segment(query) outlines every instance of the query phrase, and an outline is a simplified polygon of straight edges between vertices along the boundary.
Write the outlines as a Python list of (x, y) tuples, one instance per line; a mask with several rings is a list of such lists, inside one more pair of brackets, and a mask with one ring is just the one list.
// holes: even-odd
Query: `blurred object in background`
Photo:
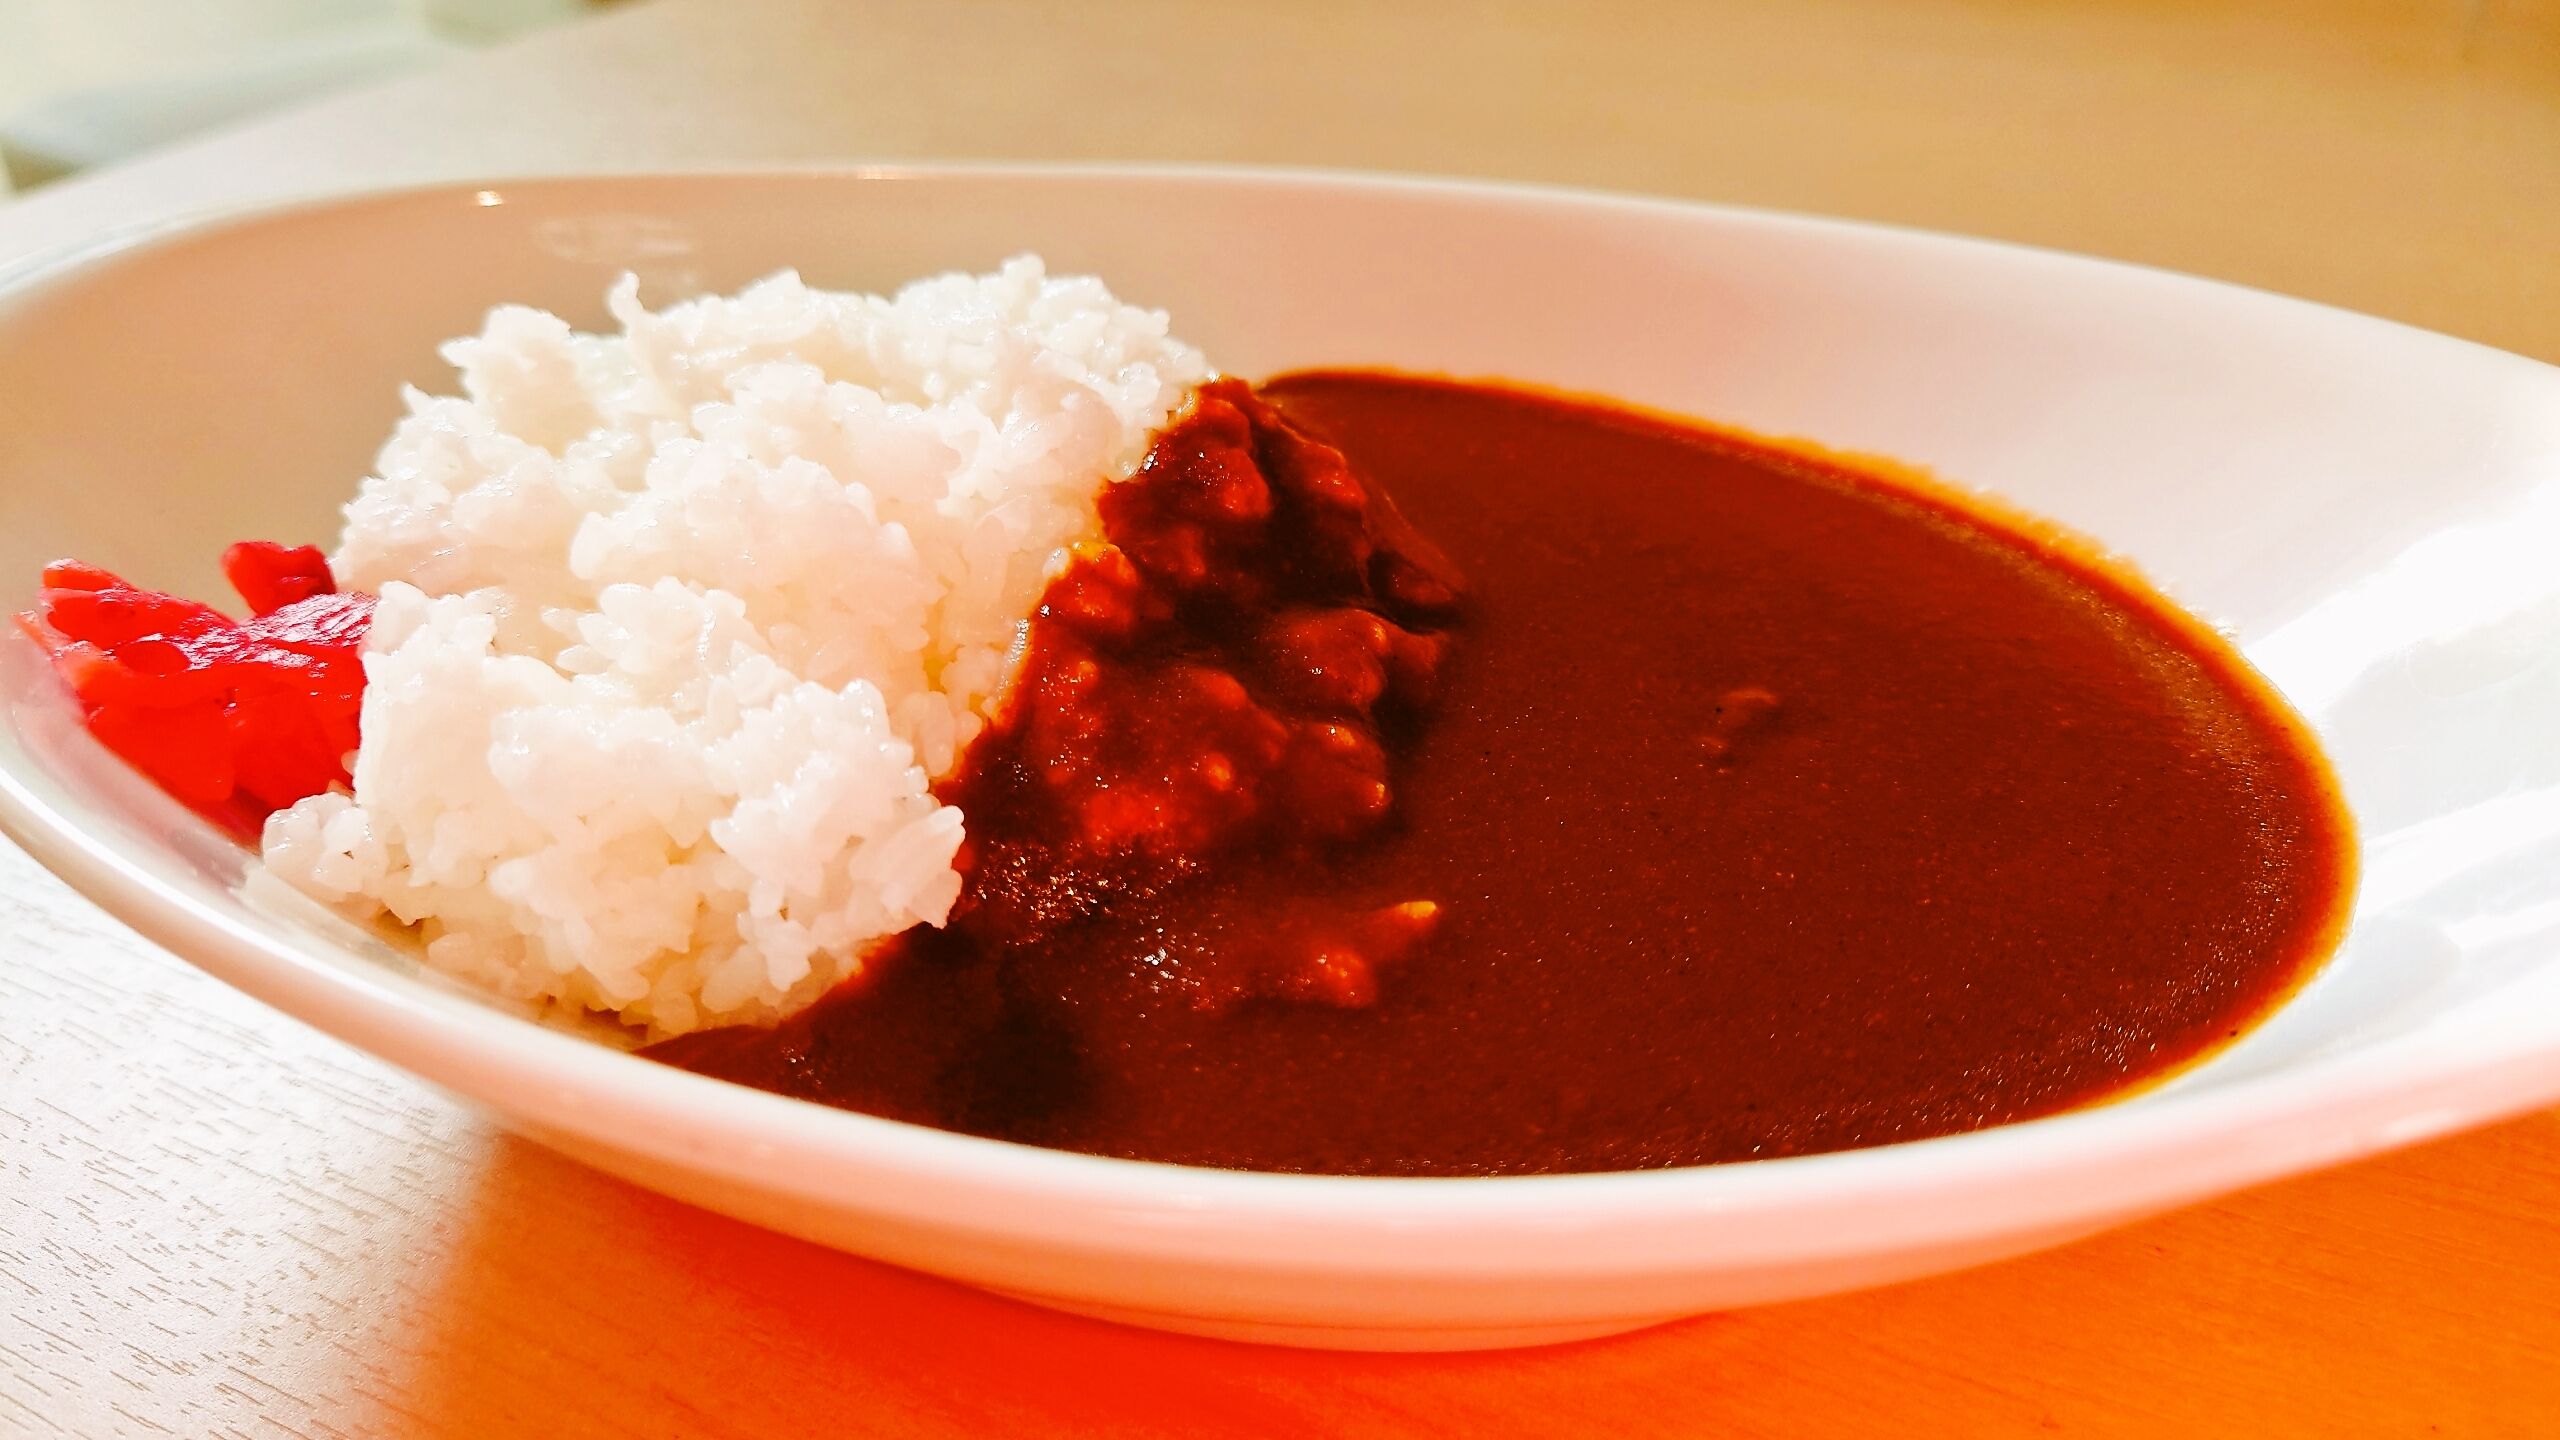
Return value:
[(329, 91), (426, 67), (455, 52), (598, 9), (608, 0), (0, 0), (0, 197), (12, 178), (20, 189)]

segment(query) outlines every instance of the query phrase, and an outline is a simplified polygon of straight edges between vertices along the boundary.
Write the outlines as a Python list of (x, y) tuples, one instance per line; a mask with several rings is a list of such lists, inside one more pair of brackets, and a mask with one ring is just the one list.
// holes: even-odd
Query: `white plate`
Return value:
[(44, 559), (72, 552), (155, 582), (214, 594), (213, 556), (231, 537), (323, 537), (395, 413), (399, 382), (446, 383), (430, 348), (498, 301), (530, 301), (596, 323), (606, 281), (629, 266), (659, 299), (797, 265), (817, 283), (874, 287), (1031, 248), (1157, 306), (1231, 372), (1356, 362), (1548, 382), (1922, 463), (2096, 535), (2233, 634), (2322, 731), (2364, 830), (2364, 890), (2339, 959), (2267, 1027), (2177, 1084), (2126, 1102), (1983, 1133), (1841, 1154), (1669, 1172), (1489, 1180), (1367, 1180), (1213, 1172), (1052, 1153), (828, 1110), (676, 1072), (520, 1019), (417, 977), (349, 929), (254, 908), (239, 896), (243, 856), (94, 747), (27, 643), (0, 643), (0, 821), (41, 859), (134, 927), (226, 981), (484, 1106), (500, 1121), (644, 1185), (818, 1241), (1062, 1306), (1177, 1329), (1312, 1344), (1419, 1348), (1526, 1344), (1893, 1280), (2021, 1252), (2217, 1192), (2479, 1123), (2560, 1097), (2560, 371), (2464, 343), (2266, 295), (2090, 260), (1856, 225), (1543, 190), (1316, 175), (1191, 171), (955, 169), (543, 181), (354, 198), (132, 237), (14, 276), (0, 299), (0, 587), (25, 588)]

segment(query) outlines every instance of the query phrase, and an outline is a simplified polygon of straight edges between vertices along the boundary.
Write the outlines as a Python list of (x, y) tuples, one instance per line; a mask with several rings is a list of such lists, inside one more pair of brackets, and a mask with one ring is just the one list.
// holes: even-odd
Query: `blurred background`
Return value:
[(547, 172), (907, 158), (1150, 159), (1321, 165), (1531, 179), (1846, 215), (2090, 252), (2264, 286), (2560, 360), (2560, 0), (1123, 0), (0, 0), (0, 160), (23, 197), (2, 250), (31, 251), (149, 209), (177, 212), (313, 189)]
[(465, 48), (488, 44), (597, 8), (609, 0), (0, 0), (0, 164), (20, 189), (322, 93), (423, 68)]

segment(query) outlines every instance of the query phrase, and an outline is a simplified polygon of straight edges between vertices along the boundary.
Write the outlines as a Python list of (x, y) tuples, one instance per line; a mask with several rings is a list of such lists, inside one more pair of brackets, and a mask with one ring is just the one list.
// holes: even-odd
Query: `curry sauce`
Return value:
[(1963, 1131), (2093, 1102), (2202, 1056), (2258, 1020), (2324, 958), (2343, 914), (2354, 851), (2334, 784), (2302, 725), (2224, 643), (2126, 574), (2055, 538), (1859, 468), (1609, 406), (1507, 388), (1357, 372), (1310, 372), (1211, 392), (1104, 511), (1112, 546), (1071, 566), (1033, 626), (1015, 701), (944, 791), (969, 817), (970, 886), (950, 927), (901, 936), (844, 988), (777, 1029), (705, 1031), (652, 1049), (673, 1063), (838, 1106), (1046, 1146), (1201, 1165), (1361, 1174), (1489, 1174), (1675, 1166), (1817, 1152)]

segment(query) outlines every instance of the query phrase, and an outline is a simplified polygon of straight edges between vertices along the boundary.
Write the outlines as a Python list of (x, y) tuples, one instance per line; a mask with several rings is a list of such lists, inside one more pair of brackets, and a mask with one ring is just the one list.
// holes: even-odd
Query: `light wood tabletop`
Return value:
[[(235, 995), (136, 938), (0, 845), (0, 1435), (556, 1436), (1373, 1434), (2315, 1436), (2560, 1434), (2560, 1114), (2548, 1114), (2200, 1207), (2026, 1260), (1874, 1293), (1723, 1316), (1551, 1351), (1439, 1357), (1337, 1356), (1179, 1340), (1050, 1314), (773, 1236), (630, 1189), (501, 1134), (436, 1092)], [(268, 195), (406, 180), (759, 161), (950, 156), (1249, 160), (1524, 177), (1851, 215), (2071, 248), (2266, 286), (2560, 361), (2560, 4), (2550, 0), (2063, 0), (1817, 0), (1796, 4), (1264, 4), (661, 0), (0, 204), (0, 264), (135, 219)]]

